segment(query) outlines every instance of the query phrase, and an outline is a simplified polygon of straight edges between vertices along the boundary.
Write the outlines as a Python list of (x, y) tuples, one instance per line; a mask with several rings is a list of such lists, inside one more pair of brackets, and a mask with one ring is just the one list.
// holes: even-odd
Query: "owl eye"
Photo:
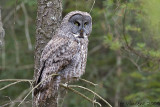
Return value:
[(85, 21), (84, 26), (88, 25), (88, 22), (86, 22)]
[(80, 26), (80, 23), (76, 21), (73, 23), (77, 26)]

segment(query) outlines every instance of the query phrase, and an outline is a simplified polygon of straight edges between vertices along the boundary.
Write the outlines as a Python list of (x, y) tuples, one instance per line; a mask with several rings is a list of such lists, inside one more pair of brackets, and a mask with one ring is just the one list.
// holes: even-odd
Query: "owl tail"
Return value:
[(57, 76), (57, 77), (50, 81), (50, 83), (46, 86), (45, 86), (41, 89), (39, 91), (36, 95), (36, 97), (35, 95), (36, 100), (34, 100), (37, 106), (38, 107), (57, 107), (58, 99), (58, 95), (59, 85), (61, 81), (60, 76)]

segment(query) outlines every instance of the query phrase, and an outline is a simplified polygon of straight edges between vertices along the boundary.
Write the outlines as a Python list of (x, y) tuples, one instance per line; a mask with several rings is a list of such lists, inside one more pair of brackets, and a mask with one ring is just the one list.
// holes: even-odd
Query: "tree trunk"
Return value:
[(2, 48), (4, 44), (4, 38), (5, 32), (4, 31), (2, 22), (1, 17), (1, 6), (0, 9), (0, 52), (2, 52)]
[(2, 57), (2, 68), (5, 68), (5, 41), (4, 40), (5, 32), (3, 28), (2, 20), (1, 15), (1, 6), (0, 8), (0, 53)]
[[(35, 53), (35, 61), (34, 74), (34, 78), (36, 77), (38, 70), (40, 66), (40, 58), (42, 51), (44, 47), (52, 37), (55, 33), (55, 31), (60, 24), (62, 15), (62, 1), (60, 0), (38, 0), (38, 4), (37, 17), (37, 21), (36, 36)], [(42, 107), (55, 107), (58, 106), (54, 104), (56, 104), (56, 98), (53, 102), (53, 98), (51, 98), (47, 100), (46, 104), (42, 105), (39, 106)], [(33, 107), (38, 107), (35, 104), (35, 99), (33, 94)]]

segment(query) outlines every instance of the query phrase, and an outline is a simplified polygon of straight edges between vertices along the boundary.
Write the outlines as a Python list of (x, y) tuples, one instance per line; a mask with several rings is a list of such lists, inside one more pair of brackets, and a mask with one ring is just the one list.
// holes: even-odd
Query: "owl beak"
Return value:
[(80, 34), (79, 38), (84, 38), (84, 30), (82, 29), (80, 30)]

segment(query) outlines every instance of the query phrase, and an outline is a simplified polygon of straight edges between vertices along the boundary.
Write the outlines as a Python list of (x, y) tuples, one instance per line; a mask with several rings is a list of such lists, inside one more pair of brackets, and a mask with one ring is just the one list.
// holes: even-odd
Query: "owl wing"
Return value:
[(44, 73), (44, 68), (46, 73), (46, 69), (51, 67), (55, 67), (55, 69), (50, 69), (53, 71), (49, 71), (47, 72), (57, 73), (59, 71), (70, 62), (73, 56), (74, 56), (78, 49), (78, 45), (77, 42), (72, 40), (72, 41), (66, 38), (58, 37), (56, 37), (49, 41), (49, 42), (45, 47), (42, 53), (40, 61), (40, 66), (39, 73), (38, 71), (36, 78), (37, 76), (36, 81), (36, 85), (40, 82), (42, 78)]

